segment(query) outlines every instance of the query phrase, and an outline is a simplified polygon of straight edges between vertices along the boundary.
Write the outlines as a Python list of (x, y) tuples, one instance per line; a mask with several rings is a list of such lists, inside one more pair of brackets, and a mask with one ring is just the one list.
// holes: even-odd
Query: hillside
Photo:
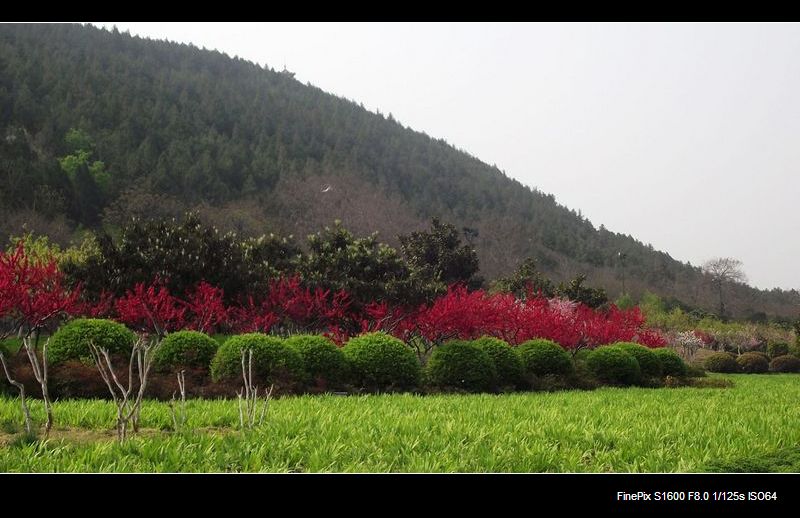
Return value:
[[(269, 231), (303, 236), (338, 218), (358, 235), (377, 230), (384, 241), (396, 245), (396, 235), (425, 227), (432, 215), (475, 231), (469, 234), (479, 254), (482, 275), (489, 280), (510, 273), (527, 256), (535, 257), (542, 271), (559, 281), (585, 272), (591, 284), (605, 287), (612, 297), (621, 292), (623, 272), (627, 290), (635, 295), (647, 290), (713, 311), (715, 295), (699, 270), (629, 236), (597, 228), (575, 211), (559, 205), (553, 196), (525, 186), (471, 155), (356, 104), (295, 80), (293, 76), (216, 52), (77, 25), (0, 25), (0, 32), (0, 235), (7, 236), (26, 228), (51, 235), (57, 241), (68, 241), (76, 227), (115, 227), (133, 215), (148, 217), (175, 216), (192, 207), (222, 227), (253, 235)], [(738, 317), (756, 314), (795, 316), (797, 293), (779, 290), (763, 291), (737, 284), (726, 303)], [(618, 261), (619, 251), (626, 255), (624, 267)]]

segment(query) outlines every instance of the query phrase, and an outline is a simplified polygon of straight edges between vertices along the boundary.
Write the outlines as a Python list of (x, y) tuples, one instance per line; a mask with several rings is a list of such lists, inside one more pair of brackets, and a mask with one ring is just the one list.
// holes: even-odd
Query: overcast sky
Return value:
[(147, 37), (195, 44), (280, 69), (285, 65), (301, 80), (395, 117), (401, 123), (457, 146), (526, 184), (555, 195), (558, 201), (613, 231), (629, 234), (695, 266), (714, 256), (730, 256), (742, 260), (751, 284), (763, 288), (799, 288), (800, 224), (800, 24), (340, 24), (232, 24), (116, 23), (120, 30)]

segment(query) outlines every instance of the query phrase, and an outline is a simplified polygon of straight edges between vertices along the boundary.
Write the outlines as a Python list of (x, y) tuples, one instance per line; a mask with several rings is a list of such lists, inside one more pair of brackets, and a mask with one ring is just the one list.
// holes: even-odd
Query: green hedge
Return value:
[(789, 344), (785, 342), (769, 342), (767, 348), (767, 353), (769, 357), (773, 359), (778, 357), (787, 355), (790, 351)]
[(779, 356), (773, 359), (769, 366), (769, 371), (780, 373), (796, 373), (800, 372), (800, 359), (792, 355), (782, 355), (784, 356)]
[(662, 367), (662, 373), (664, 376), (683, 377), (687, 375), (688, 371), (686, 363), (683, 360), (673, 349), (667, 347), (653, 348), (654, 355), (655, 353), (661, 361)]
[(347, 361), (341, 349), (332, 341), (324, 336), (318, 335), (294, 335), (285, 340), (286, 345), (296, 351), (302, 359), (305, 369), (312, 381), (323, 385), (343, 383), (346, 379), (348, 368)]
[(218, 342), (204, 333), (196, 331), (179, 331), (166, 335), (154, 356), (154, 366), (159, 369), (204, 368), (208, 368), (216, 353), (219, 346)]
[(253, 369), (254, 381), (270, 383), (300, 383), (305, 381), (306, 377), (302, 359), (296, 351), (288, 347), (282, 339), (276, 337), (258, 333), (251, 333), (232, 337), (225, 341), (219, 348), (211, 363), (211, 373), (214, 381), (242, 379), (241, 354), (243, 350), (253, 350)]
[(769, 361), (765, 359), (763, 353), (748, 352), (739, 356), (736, 360), (739, 366), (739, 370), (744, 373), (766, 373), (769, 369)]
[(718, 352), (712, 354), (705, 358), (704, 365), (707, 371), (719, 373), (734, 373), (739, 371), (739, 365), (736, 360), (736, 358), (733, 354), (725, 352)]
[(698, 362), (694, 362), (686, 365), (686, 376), (692, 378), (707, 377), (706, 371), (702, 363)]
[(48, 347), (48, 361), (53, 366), (69, 360), (76, 360), (88, 363), (93, 361), (89, 346), (90, 342), (99, 348), (108, 350), (109, 354), (129, 354), (136, 340), (136, 335), (123, 325), (110, 320), (98, 319), (75, 319), (61, 327), (50, 339)]
[(619, 342), (611, 345), (617, 346), (635, 358), (639, 364), (642, 378), (660, 378), (663, 373), (663, 368), (661, 359), (652, 349), (633, 342)]
[(495, 370), (496, 376), (495, 380), (497, 387), (502, 389), (509, 388), (513, 389), (518, 387), (522, 383), (523, 377), (523, 365), (519, 356), (507, 342), (493, 337), (485, 336), (473, 341), (474, 344), (488, 354), (492, 360)]
[(641, 378), (641, 370), (638, 362), (634, 356), (630, 354), (620, 347), (607, 345), (600, 347), (594, 350), (587, 360), (587, 365), (597, 379), (604, 383), (623, 386), (632, 385), (639, 382)]
[(469, 341), (455, 340), (436, 347), (433, 351), (426, 367), (427, 381), (433, 386), (442, 388), (457, 389), (473, 392), (488, 391), (493, 387), (496, 376), (496, 371), (491, 357), (481, 348)]
[(346, 343), (343, 352), (349, 363), (353, 379), (356, 384), (369, 389), (409, 389), (417, 386), (420, 379), (421, 368), (414, 352), (400, 340), (382, 332), (375, 332), (352, 338)]
[(766, 361), (768, 364), (771, 359), (770, 357), (767, 353), (760, 351), (752, 351), (745, 353), (741, 353), (744, 354), (749, 354), (756, 355), (760, 357)]
[(520, 345), (515, 349), (522, 362), (525, 375), (545, 376), (546, 375), (568, 375), (573, 373), (574, 367), (569, 354), (559, 345), (552, 341), (544, 339), (528, 340)]

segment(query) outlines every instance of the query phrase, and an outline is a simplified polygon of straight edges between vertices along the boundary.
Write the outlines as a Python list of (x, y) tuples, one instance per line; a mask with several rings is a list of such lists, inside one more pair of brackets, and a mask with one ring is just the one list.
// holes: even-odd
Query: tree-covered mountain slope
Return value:
[[(425, 227), (434, 215), (463, 229), (478, 251), (482, 276), (489, 280), (511, 273), (526, 257), (536, 257), (540, 269), (558, 281), (586, 273), (590, 284), (605, 287), (612, 297), (621, 292), (623, 275), (626, 289), (634, 295), (648, 290), (711, 310), (715, 307), (715, 294), (699, 270), (629, 236), (596, 227), (576, 212), (558, 204), (553, 196), (528, 187), (463, 151), (352, 102), (299, 82), (290, 74), (192, 46), (144, 39), (89, 26), (1, 24), (0, 33), (0, 234), (18, 234), (23, 226), (66, 242), (76, 228), (115, 227), (133, 215), (149, 217), (174, 216), (193, 208), (218, 225), (245, 233), (280, 232), (302, 237), (339, 218), (357, 235), (379, 230), (382, 241), (397, 245), (396, 235)], [(762, 291), (738, 284), (732, 288), (727, 306), (740, 317), (756, 313), (791, 315), (797, 312), (796, 291)]]

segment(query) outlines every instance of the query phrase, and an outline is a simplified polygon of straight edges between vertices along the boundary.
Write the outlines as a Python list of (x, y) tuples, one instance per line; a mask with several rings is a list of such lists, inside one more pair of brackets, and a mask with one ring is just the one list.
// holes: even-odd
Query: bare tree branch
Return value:
[(720, 317), (724, 317), (725, 313), (725, 306), (724, 302), (723, 289), (726, 284), (741, 283), (746, 282), (746, 276), (742, 269), (743, 263), (739, 260), (732, 258), (724, 258), (720, 257), (711, 259), (705, 262), (702, 266), (702, 270), (709, 278), (712, 285), (716, 288), (719, 300), (719, 309)]
[[(128, 423), (132, 424), (135, 433), (139, 430), (138, 426), (141, 405), (147, 385), (147, 381), (153, 357), (152, 353), (160, 345), (162, 341), (151, 342), (143, 337), (139, 337), (134, 345), (129, 358), (128, 367), (128, 383), (126, 387), (122, 384), (115, 373), (110, 355), (107, 349), (99, 348), (90, 342), (90, 348), (97, 367), (109, 390), (117, 409), (117, 428), (118, 438), (122, 443), (126, 438)], [(131, 402), (131, 396), (133, 392), (133, 373), (134, 363), (137, 367), (138, 381), (138, 389), (135, 399)]]
[(253, 385), (253, 353), (252, 349), (246, 349), (241, 351), (241, 362), (244, 387), (237, 393), (238, 399), (240, 423), (241, 428), (253, 428), (256, 424), (260, 425), (263, 423), (269, 403), (272, 397), (274, 386), (272, 384), (263, 398), (263, 406), (258, 421), (255, 420), (258, 413), (257, 407), (259, 403), (258, 392), (258, 387)]
[(175, 392), (173, 392), (169, 405), (172, 415), (174, 430), (177, 431), (183, 428), (187, 420), (186, 407), (186, 395), (185, 374), (185, 370), (182, 370), (176, 374), (179, 390), (181, 396), (180, 403), (180, 410), (176, 412), (175, 405)]
[(49, 395), (47, 371), (47, 360), (46, 356), (49, 343), (49, 337), (43, 347), (43, 357), (40, 365), (30, 334), (23, 338), (23, 347), (29, 360), (35, 379), (40, 383), (42, 395), (46, 413), (45, 438), (48, 437), (53, 424), (53, 417), (52, 406)]

